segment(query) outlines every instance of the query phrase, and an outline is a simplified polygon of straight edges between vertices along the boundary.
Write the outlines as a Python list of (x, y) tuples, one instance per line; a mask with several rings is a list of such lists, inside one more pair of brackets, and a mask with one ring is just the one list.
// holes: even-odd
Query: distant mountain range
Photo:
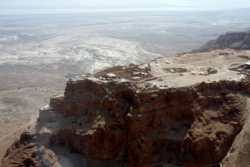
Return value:
[(217, 49), (229, 48), (237, 50), (245, 50), (250, 49), (250, 31), (245, 31), (247, 32), (228, 32), (224, 35), (219, 36), (216, 40), (213, 40), (209, 41), (204, 45), (200, 48), (192, 51), (190, 51), (194, 53), (197, 52), (204, 52), (212, 50)]

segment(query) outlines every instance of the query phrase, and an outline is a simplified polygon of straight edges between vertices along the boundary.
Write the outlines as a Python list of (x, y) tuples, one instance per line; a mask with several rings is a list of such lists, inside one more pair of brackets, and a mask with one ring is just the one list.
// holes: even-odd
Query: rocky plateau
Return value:
[(250, 162), (249, 158), (250, 152), (250, 127), (249, 115), (250, 99), (250, 74), (244, 64), (249, 58), (249, 51), (240, 51), (229, 49), (219, 49), (201, 53), (188, 53), (158, 58), (148, 63), (136, 65), (132, 64), (128, 66), (117, 66), (88, 76), (82, 75), (72, 78), (67, 81), (64, 94), (52, 96), (48, 105), (43, 107), (39, 111), (39, 117), (36, 123), (29, 127), (28, 131), (24, 132), (20, 137), (6, 152), (1, 162), (1, 167), (22, 167), (53, 167), (68, 166), (73, 167), (84, 166), (88, 167), (95, 166), (141, 167), (145, 166), (156, 167), (170, 167), (179, 166), (196, 167), (247, 166)]

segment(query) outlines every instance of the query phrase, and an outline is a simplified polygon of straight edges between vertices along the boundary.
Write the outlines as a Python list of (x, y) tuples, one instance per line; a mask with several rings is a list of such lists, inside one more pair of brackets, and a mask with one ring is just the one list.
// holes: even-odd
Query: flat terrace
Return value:
[[(204, 81), (206, 82), (210, 82), (222, 80), (240, 80), (245, 78), (249, 73), (240, 73), (239, 71), (231, 70), (231, 68), (237, 68), (245, 64), (250, 58), (250, 50), (241, 51), (237, 51), (229, 49), (224, 50), (214, 50), (209, 52), (189, 54), (182, 54), (165, 57), (158, 58), (150, 62), (151, 68), (150, 72), (154, 79), (150, 80), (149, 79), (141, 80), (141, 82), (153, 84), (159, 86), (177, 87), (181, 87), (190, 86)], [(141, 67), (145, 67), (146, 64), (138, 66)]]
[[(209, 52), (199, 53), (181, 54), (157, 58), (152, 61), (148, 63), (137, 65), (132, 64), (128, 66), (119, 66), (107, 69), (103, 71), (84, 77), (93, 78), (105, 82), (118, 81), (116, 82), (130, 83), (134, 84), (138, 89), (139, 91), (153, 88), (158, 89), (163, 89), (173, 87), (181, 87), (190, 86), (204, 81), (209, 83), (210, 82), (222, 80), (233, 80), (237, 81), (246, 78), (250, 72), (244, 64), (250, 60), (250, 50), (238, 51), (230, 49), (223, 50), (214, 50)], [(239, 70), (244, 69), (244, 73)]]

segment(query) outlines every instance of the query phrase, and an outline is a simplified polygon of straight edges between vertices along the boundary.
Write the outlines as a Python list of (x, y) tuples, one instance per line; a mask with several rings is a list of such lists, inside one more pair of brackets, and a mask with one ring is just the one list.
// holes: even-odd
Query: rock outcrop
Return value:
[(32, 134), (28, 132), (24, 132), (21, 136), (19, 140), (14, 142), (12, 146), (7, 150), (5, 155), (1, 162), (1, 167), (21, 167), (25, 166), (32, 167), (48, 167), (46, 166), (53, 167), (60, 167), (57, 163), (57, 158), (56, 154), (52, 151), (48, 149), (47, 149), (41, 144), (37, 143), (35, 138), (36, 134)]
[(192, 51), (193, 52), (204, 52), (217, 49), (223, 49), (228, 48), (238, 50), (249, 50), (250, 48), (250, 31), (245, 31), (247, 32), (229, 32), (224, 35), (219, 36), (216, 40), (213, 40), (209, 41), (204, 45), (200, 48)]
[[(245, 97), (242, 96), (243, 92), (250, 94), (250, 87), (248, 82), (224, 81), (209, 83), (204, 82), (190, 87), (162, 89), (157, 89), (150, 91), (137, 91), (135, 83), (102, 82), (94, 78), (86, 78), (86, 79), (74, 81), (68, 81), (66, 87), (64, 96), (56, 97), (52, 97), (50, 101), (50, 108), (52, 113), (50, 118), (47, 111), (40, 110), (40, 119), (36, 127), (36, 134), (32, 135), (24, 134), (6, 153), (2, 161), (2, 166), (7, 166), (13, 163), (11, 159), (15, 153), (21, 161), (17, 161), (20, 166), (28, 164), (31, 166), (53, 166), (57, 160), (53, 152), (46, 148), (50, 146), (66, 147), (73, 153), (78, 153), (87, 158), (105, 161), (114, 160), (121, 166), (136, 167), (140, 166), (159, 165), (167, 163), (184, 166), (199, 167), (218, 163), (224, 158), (231, 146), (235, 138), (242, 128), (244, 122), (245, 102)], [(33, 149), (32, 154), (25, 154), (25, 148)], [(15, 150), (20, 150), (24, 153), (16, 153)]]

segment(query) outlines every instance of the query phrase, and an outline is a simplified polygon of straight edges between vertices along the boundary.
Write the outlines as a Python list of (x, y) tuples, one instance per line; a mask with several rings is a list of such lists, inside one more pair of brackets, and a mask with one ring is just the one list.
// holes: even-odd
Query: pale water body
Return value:
[(77, 13), (92, 13), (111, 12), (148, 12), (153, 11), (151, 12), (170, 11), (206, 11), (217, 10), (221, 10), (221, 8), (211, 7), (207, 7), (205, 8), (201, 6), (190, 6), (188, 7), (160, 7), (154, 8), (156, 7), (148, 8), (91, 8), (71, 9), (0, 9), (0, 15), (11, 15), (30, 14), (50, 14)]

